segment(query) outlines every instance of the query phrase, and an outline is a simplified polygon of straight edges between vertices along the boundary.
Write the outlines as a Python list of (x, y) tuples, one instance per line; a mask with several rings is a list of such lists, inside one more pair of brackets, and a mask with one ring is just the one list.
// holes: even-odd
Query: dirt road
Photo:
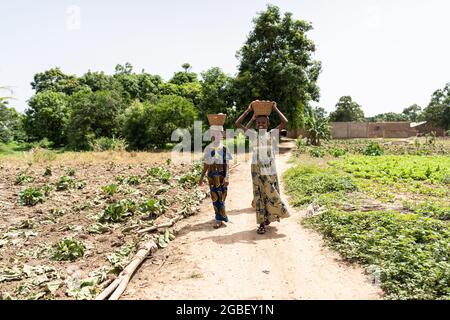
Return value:
[[(231, 172), (227, 206), (227, 210), (231, 221), (227, 227), (216, 230), (212, 228), (214, 214), (209, 198), (204, 201), (199, 214), (181, 222), (177, 227), (179, 231), (177, 239), (166, 249), (158, 251), (155, 257), (145, 262), (133, 278), (125, 294), (122, 299), (380, 299), (382, 293), (380, 289), (370, 283), (362, 268), (342, 261), (337, 254), (324, 247), (322, 239), (318, 234), (306, 229), (299, 224), (302, 212), (290, 208), (291, 217), (271, 225), (265, 235), (256, 234), (256, 219), (254, 211), (251, 207), (252, 191), (249, 163), (242, 163)], [(287, 162), (290, 155), (289, 151), (277, 157), (277, 167), (279, 175), (290, 166)], [(290, 148), (289, 143), (281, 147)]]

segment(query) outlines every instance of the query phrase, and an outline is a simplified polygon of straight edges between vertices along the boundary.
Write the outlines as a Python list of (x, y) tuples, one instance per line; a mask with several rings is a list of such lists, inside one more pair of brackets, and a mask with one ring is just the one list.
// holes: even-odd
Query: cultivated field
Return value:
[(195, 212), (200, 201), (206, 194), (196, 186), (200, 168), (198, 164), (174, 165), (170, 163), (170, 153), (134, 153), (120, 152), (55, 154), (51, 151), (39, 149), (34, 152), (0, 158), (0, 298), (5, 299), (92, 299), (125, 267), (136, 250), (137, 244), (153, 237), (160, 247), (165, 247), (175, 236), (169, 227), (152, 233), (138, 231), (156, 224), (160, 224), (180, 215), (189, 216)]
[(296, 165), (285, 173), (284, 178), (293, 205), (307, 208), (307, 218), (302, 220), (305, 225), (321, 232), (327, 244), (341, 253), (345, 258), (362, 263), (386, 293), (388, 299), (450, 299), (450, 267), (449, 263), (450, 219), (450, 140), (408, 140), (375, 141), (365, 140), (333, 141), (320, 147), (307, 147), (299, 140), (294, 161)]

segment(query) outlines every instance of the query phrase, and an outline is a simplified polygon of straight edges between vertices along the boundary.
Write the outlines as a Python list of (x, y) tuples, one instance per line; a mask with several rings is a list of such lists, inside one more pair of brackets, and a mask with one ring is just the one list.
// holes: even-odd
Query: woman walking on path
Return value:
[[(205, 175), (207, 174), (208, 183), (215, 213), (215, 223), (214, 228), (218, 228), (224, 225), (224, 222), (229, 222), (225, 207), (225, 202), (227, 194), (229, 182), (229, 161), (232, 160), (232, 156), (222, 142), (224, 131), (222, 125), (211, 125), (210, 129), (212, 140), (213, 142), (205, 148), (203, 159), (203, 170), (200, 178), (199, 185), (202, 186)], [(222, 116), (223, 122), (226, 119)], [(218, 115), (210, 115), (214, 117)]]
[[(278, 179), (275, 166), (274, 151), (274, 145), (278, 141), (272, 141), (274, 137), (273, 131), (267, 132), (269, 125), (269, 117), (266, 113), (262, 114), (253, 109), (253, 103), (259, 103), (259, 101), (254, 101), (239, 118), (236, 122), (237, 127), (243, 129), (246, 134), (250, 137), (253, 145), (253, 152), (251, 168), (253, 187), (254, 200), (256, 208), (256, 214), (258, 227), (257, 232), (262, 235), (266, 232), (266, 228), (271, 222), (278, 221), (282, 218), (286, 218), (290, 216), (285, 205), (281, 199)], [(279, 131), (285, 127), (288, 122), (286, 118), (277, 107), (276, 102), (272, 102), (272, 110), (279, 115), (281, 122), (275, 129)], [(253, 111), (254, 113), (251, 120), (246, 126), (242, 125), (243, 120)], [(256, 122), (256, 129), (259, 131), (249, 130), (254, 122)]]

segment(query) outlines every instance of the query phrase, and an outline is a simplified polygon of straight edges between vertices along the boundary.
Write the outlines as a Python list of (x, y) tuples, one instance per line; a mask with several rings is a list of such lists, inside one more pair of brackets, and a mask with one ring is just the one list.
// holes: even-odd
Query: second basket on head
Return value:
[(207, 116), (209, 124), (212, 126), (213, 125), (219, 126), (223, 126), (225, 122), (226, 118), (226, 114), (208, 114)]
[(271, 114), (273, 106), (273, 102), (271, 101), (263, 101), (257, 100), (252, 102), (252, 107), (254, 112), (256, 116), (263, 115), (268, 116)]

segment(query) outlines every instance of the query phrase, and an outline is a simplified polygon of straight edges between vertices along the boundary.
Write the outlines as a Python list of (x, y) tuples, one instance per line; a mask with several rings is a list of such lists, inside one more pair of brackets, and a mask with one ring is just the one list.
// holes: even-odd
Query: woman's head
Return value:
[(255, 121), (256, 125), (256, 129), (260, 130), (261, 129), (268, 129), (269, 125), (269, 118), (268, 116), (260, 115), (262, 116), (258, 116)]

